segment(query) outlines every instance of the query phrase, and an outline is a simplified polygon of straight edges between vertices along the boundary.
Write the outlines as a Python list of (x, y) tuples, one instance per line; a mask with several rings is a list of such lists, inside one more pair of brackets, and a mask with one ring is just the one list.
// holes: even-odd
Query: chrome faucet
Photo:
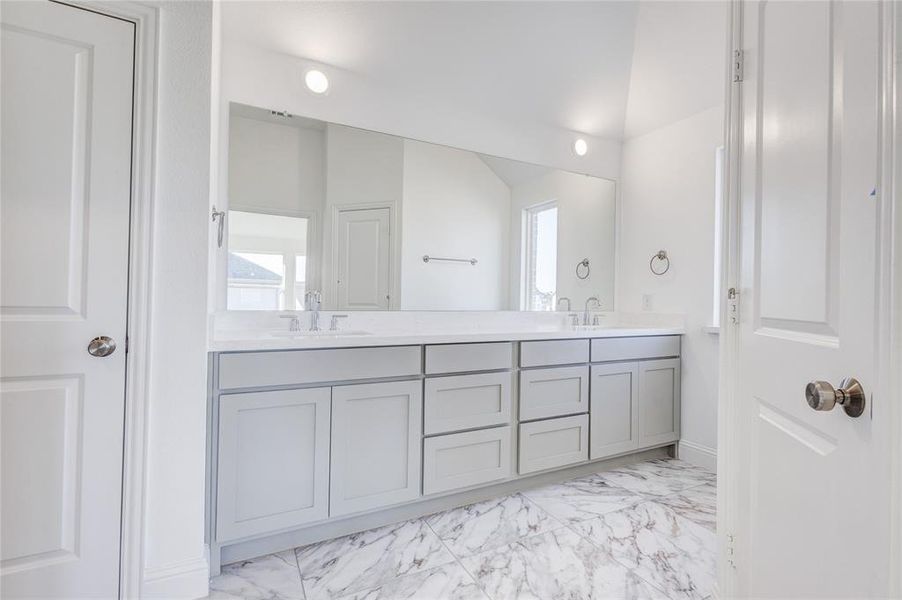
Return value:
[(589, 306), (590, 302), (594, 302), (596, 308), (601, 308), (601, 304), (598, 298), (594, 296), (590, 296), (586, 301), (584, 306), (583, 321), (583, 325), (588, 326), (589, 324)]
[(557, 300), (557, 305), (555, 307), (559, 309), (562, 302), (566, 301), (566, 311), (569, 312), (571, 311), (571, 300), (567, 297), (562, 297)]
[(289, 328), (290, 332), (300, 332), (300, 325), (298, 315), (294, 314), (287, 314), (285, 315), (280, 315), (280, 318), (285, 319), (290, 319)]
[(305, 293), (305, 309), (310, 312), (310, 320), (309, 331), (315, 332), (320, 331), (319, 322), (319, 313), (322, 299), (321, 292), (317, 290), (311, 290)]

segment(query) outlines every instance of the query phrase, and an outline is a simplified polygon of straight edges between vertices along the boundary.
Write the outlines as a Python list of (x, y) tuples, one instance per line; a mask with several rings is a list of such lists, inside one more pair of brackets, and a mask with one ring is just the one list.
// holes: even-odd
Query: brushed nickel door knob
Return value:
[(833, 409), (835, 405), (840, 404), (848, 416), (856, 418), (863, 414), (866, 401), (862, 386), (855, 378), (845, 378), (838, 389), (834, 388), (829, 382), (821, 381), (815, 381), (808, 383), (805, 390), (806, 400), (812, 409), (819, 411), (828, 411)]
[(107, 336), (99, 336), (92, 339), (89, 343), (87, 349), (89, 354), (96, 357), (105, 357), (110, 355), (116, 350), (116, 341)]

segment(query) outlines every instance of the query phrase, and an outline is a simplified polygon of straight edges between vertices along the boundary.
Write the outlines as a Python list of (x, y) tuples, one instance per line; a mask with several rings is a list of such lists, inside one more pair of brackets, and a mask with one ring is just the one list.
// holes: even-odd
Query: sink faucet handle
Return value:
[(300, 330), (300, 326), (299, 319), (298, 315), (294, 314), (285, 314), (280, 316), (280, 318), (285, 319), (291, 319), (289, 326), (289, 331), (295, 332)]
[(579, 325), (579, 314), (577, 313), (571, 313), (567, 316), (570, 318), (571, 322), (571, 326), (575, 327)]
[(331, 316), (330, 325), (330, 331), (338, 331), (338, 319), (347, 319), (349, 315), (345, 314), (336, 314)]

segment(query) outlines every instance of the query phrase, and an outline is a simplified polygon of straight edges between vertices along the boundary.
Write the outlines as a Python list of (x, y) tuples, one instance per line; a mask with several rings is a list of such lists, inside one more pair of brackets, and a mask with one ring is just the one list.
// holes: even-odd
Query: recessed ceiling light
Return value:
[(329, 89), (329, 81), (326, 75), (321, 71), (313, 69), (306, 72), (305, 77), (305, 83), (309, 90), (317, 94), (323, 94)]
[(574, 142), (573, 149), (576, 155), (581, 156), (586, 155), (588, 148), (587, 142), (583, 138), (579, 138)]

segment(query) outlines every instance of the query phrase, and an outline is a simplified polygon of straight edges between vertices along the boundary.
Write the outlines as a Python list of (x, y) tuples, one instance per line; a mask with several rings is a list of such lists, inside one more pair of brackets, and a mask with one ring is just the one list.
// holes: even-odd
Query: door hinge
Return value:
[(743, 82), (744, 55), (742, 50), (737, 49), (733, 51), (732, 70), (732, 82)]
[(732, 534), (726, 534), (726, 556), (727, 564), (732, 568), (736, 569), (735, 540), (735, 536)]
[(728, 305), (727, 304), (728, 316), (731, 324), (739, 324), (739, 293), (734, 286), (728, 289), (727, 297)]
[(129, 338), (127, 335), (125, 338), (124, 348), (124, 352), (127, 354), (129, 350)]

